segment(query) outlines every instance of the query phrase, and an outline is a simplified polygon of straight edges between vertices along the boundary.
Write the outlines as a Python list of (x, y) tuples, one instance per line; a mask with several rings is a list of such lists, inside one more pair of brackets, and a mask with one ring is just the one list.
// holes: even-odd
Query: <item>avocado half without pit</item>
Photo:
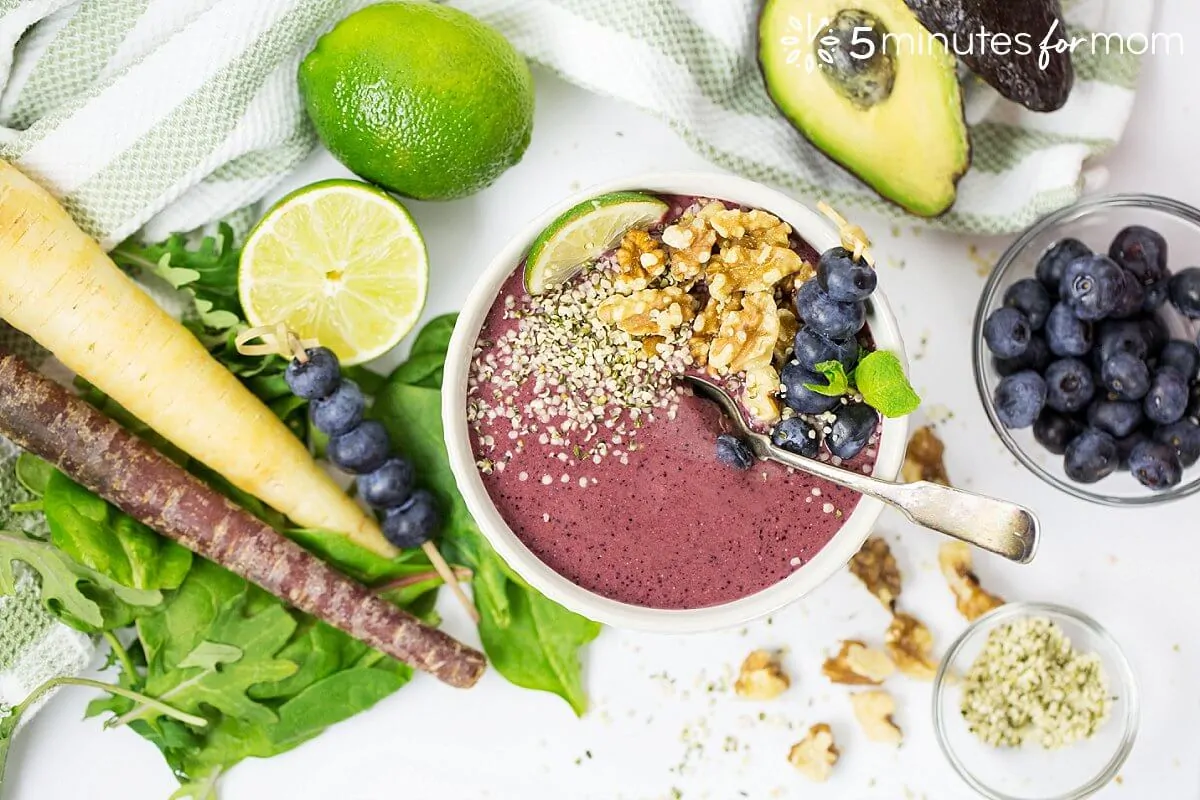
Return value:
[(938, 216), (954, 204), (957, 183), (970, 164), (970, 148), (955, 60), (941, 43), (933, 39), (902, 0), (766, 0), (759, 22), (759, 58), (768, 93), (787, 119), (819, 149), (860, 178), (883, 197), (920, 216)]

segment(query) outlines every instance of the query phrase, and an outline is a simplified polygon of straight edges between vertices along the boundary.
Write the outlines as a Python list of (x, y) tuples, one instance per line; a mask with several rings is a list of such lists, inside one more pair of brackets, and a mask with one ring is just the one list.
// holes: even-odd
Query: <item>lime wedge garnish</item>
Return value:
[(650, 225), (662, 219), (669, 209), (668, 204), (657, 197), (635, 192), (617, 192), (600, 196), (583, 202), (565, 212), (541, 233), (531, 247), (527, 257), (524, 276), (526, 289), (533, 295), (540, 294), (570, 279), (586, 266), (617, 246), (625, 233), (634, 228)]

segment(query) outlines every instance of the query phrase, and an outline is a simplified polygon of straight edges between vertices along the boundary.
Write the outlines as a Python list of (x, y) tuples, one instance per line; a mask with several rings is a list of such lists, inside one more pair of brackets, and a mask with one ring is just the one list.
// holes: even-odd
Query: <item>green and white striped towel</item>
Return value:
[[(319, 34), (367, 0), (0, 0), (0, 153), (56, 193), (86, 230), (109, 247), (141, 229), (152, 239), (198, 226), (252, 205), (316, 144), (296, 91), (296, 65)], [(720, 166), (800, 192), (891, 214), (900, 214), (819, 154), (779, 117), (762, 88), (755, 57), (755, 20), (761, 0), (453, 0), (454, 4), (496, 26), (529, 58), (583, 87), (623, 99), (667, 121), (690, 145)], [(1077, 86), (1066, 109), (1052, 115), (1035, 115), (1001, 100), (988, 88), (972, 82), (969, 93), (975, 159), (954, 211), (932, 224), (981, 233), (1007, 233), (1079, 195), (1084, 161), (1119, 139), (1131, 109), (1138, 57), (1083, 51), (1076, 53)], [(88, 660), (88, 640), (40, 616), (27, 584), (17, 598), (0, 598), (0, 701), (18, 699), (52, 672), (77, 670)], [(1153, 9), (1150, 0), (1076, 0), (1067, 6), (1075, 30), (1146, 34)], [(6, 510), (15, 499), (11, 447), (0, 443), (0, 526), (14, 524)], [(13, 346), (13, 336), (0, 331), (0, 345)]]

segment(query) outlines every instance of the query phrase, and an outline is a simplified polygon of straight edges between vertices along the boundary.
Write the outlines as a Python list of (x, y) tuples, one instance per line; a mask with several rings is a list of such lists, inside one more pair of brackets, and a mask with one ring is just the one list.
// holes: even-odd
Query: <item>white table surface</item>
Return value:
[[(932, 734), (929, 685), (893, 679), (905, 741), (900, 750), (866, 742), (856, 728), (843, 687), (831, 687), (818, 672), (824, 649), (849, 636), (878, 642), (888, 619), (883, 609), (845, 572), (805, 599), (743, 631), (674, 638), (606, 630), (588, 652), (585, 673), (593, 710), (580, 720), (556, 696), (517, 689), (492, 672), (472, 692), (455, 691), (423, 676), (381, 704), (282, 757), (243, 762), (222, 781), (222, 799), (271, 798), (524, 798), (855, 798), (948, 800), (972, 796), (941, 757)], [(993, 434), (980, 407), (971, 376), (969, 327), (983, 281), (977, 260), (997, 256), (1004, 240), (975, 240), (903, 229), (893, 238), (889, 222), (862, 218), (881, 255), (881, 282), (901, 320), (918, 389), (930, 414), (942, 420), (950, 475), (964, 486), (1018, 499), (1040, 511), (1046, 534), (1036, 564), (1021, 568), (986, 557), (977, 564), (986, 586), (1012, 599), (1050, 600), (1078, 607), (1100, 619), (1126, 648), (1140, 679), (1143, 710), (1139, 740), (1117, 784), (1099, 793), (1102, 799), (1200, 797), (1200, 606), (1198, 498), (1155, 510), (1114, 511), (1060, 496), (1018, 467)], [(590, 183), (653, 169), (712, 169), (659, 121), (538, 72), (538, 108), (532, 144), (523, 162), (478, 196), (450, 204), (410, 204), (429, 245), (433, 273), (429, 315), (459, 307), (475, 276), (512, 230), (562, 196)], [(104, 732), (97, 720), (80, 721), (91, 691), (70, 689), (60, 693), (17, 737), (3, 794), (5, 800), (166, 799), (176, 784), (155, 748), (130, 732)], [(1166, 0), (1154, 30), (1183, 33), (1186, 54), (1148, 59), (1133, 120), (1123, 143), (1103, 161), (1110, 173), (1107, 190), (1152, 191), (1200, 205), (1195, 75), (1200, 65), (1200, 11), (1188, 0)], [(937, 539), (886, 513), (877, 527), (891, 540), (905, 576), (904, 604), (928, 622), (943, 647), (963, 626), (935, 564)], [(782, 698), (766, 703), (739, 701), (725, 687), (741, 659), (754, 647), (786, 648), (785, 665), (795, 684)], [(831, 722), (844, 752), (833, 779), (822, 787), (810, 784), (785, 762), (786, 753), (809, 724)], [(320, 152), (279, 191), (346, 171)], [(473, 641), (475, 634), (447, 595), (442, 604), (447, 630)]]

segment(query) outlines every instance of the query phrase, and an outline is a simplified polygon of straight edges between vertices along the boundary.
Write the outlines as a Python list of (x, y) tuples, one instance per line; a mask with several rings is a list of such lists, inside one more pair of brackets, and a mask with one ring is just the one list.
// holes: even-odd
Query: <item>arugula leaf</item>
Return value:
[(804, 384), (805, 387), (819, 394), (832, 397), (837, 397), (846, 394), (849, 388), (849, 381), (843, 366), (839, 361), (831, 360), (815, 364), (815, 371), (826, 378), (826, 385), (808, 383)]
[(192, 553), (178, 544), (160, 536), (148, 527), (119, 511), (55, 469), (46, 483), (43, 504), (53, 543), (78, 564), (96, 571), (125, 586), (137, 589), (173, 589), (179, 586), (192, 564)]
[(867, 404), (875, 408), (886, 417), (900, 417), (911, 413), (919, 407), (921, 401), (909, 382), (898, 357), (889, 351), (878, 350), (864, 356), (855, 370), (855, 377), (858, 389)]
[(19, 560), (39, 574), (42, 602), (62, 620), (86, 633), (121, 627), (130, 621), (132, 610), (156, 606), (163, 600), (160, 591), (127, 587), (93, 570), (78, 564), (53, 545), (15, 533), (0, 531), (0, 594), (13, 594), (16, 589), (16, 576), (12, 564)]
[(206, 328), (222, 330), (236, 326), (242, 321), (243, 315), (238, 296), (237, 277), (240, 252), (235, 244), (232, 227), (222, 222), (215, 236), (206, 236), (193, 246), (187, 235), (175, 234), (159, 244), (144, 244), (129, 239), (110, 251), (110, 257), (120, 266), (144, 271), (162, 278), (175, 288), (188, 292), (193, 298), (198, 316)]
[[(600, 633), (600, 626), (550, 601), (525, 584), (492, 550), (467, 510), (453, 478), (444, 446), (440, 390), (406, 383), (414, 373), (400, 366), (377, 398), (374, 410), (400, 449), (421, 467), (419, 479), (442, 499), (446, 518), (441, 545), (449, 560), (472, 567), (475, 602), (481, 614), (480, 632), (485, 651), (498, 671), (517, 686), (551, 692), (564, 698), (579, 715), (587, 706), (578, 652)], [(443, 334), (429, 340), (445, 346), (447, 322), (438, 322)], [(431, 379), (430, 373), (422, 373), (424, 383)]]

